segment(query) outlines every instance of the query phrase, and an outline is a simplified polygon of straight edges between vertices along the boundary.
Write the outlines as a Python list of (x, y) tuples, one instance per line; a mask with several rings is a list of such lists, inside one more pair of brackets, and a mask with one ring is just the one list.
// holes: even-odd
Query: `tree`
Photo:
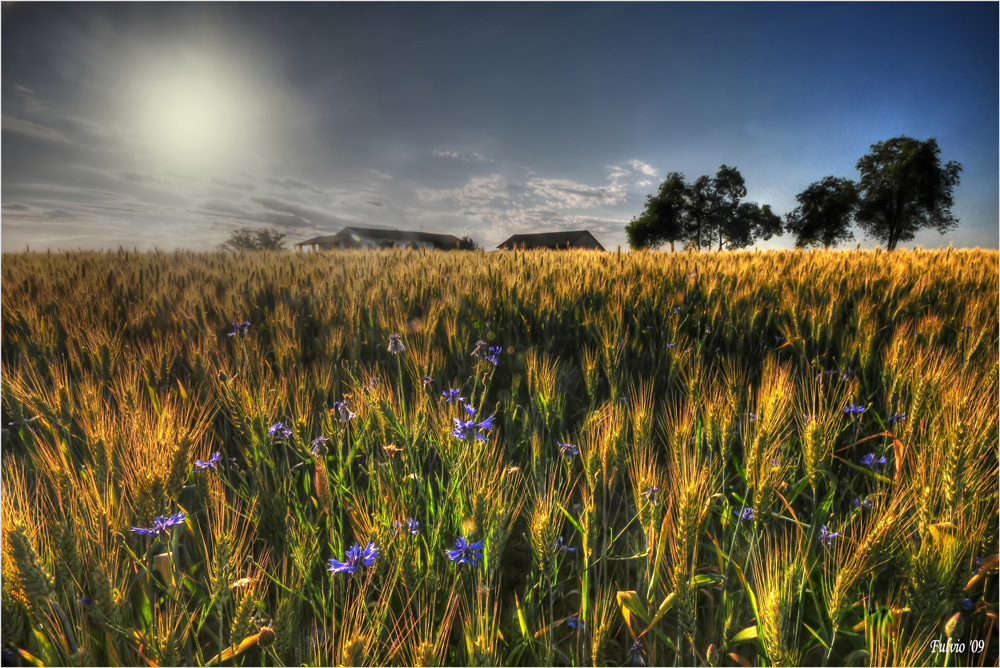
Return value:
[(850, 227), (858, 205), (857, 185), (849, 179), (828, 176), (821, 180), (810, 185), (795, 198), (800, 205), (786, 216), (786, 230), (796, 235), (795, 245), (800, 248), (810, 246), (836, 247), (839, 243), (851, 241), (853, 237)]
[(748, 227), (749, 219), (741, 217), (741, 213), (750, 213), (747, 209), (740, 210), (740, 200), (747, 195), (744, 179), (736, 167), (731, 168), (723, 164), (712, 181), (710, 198), (711, 208), (710, 217), (715, 227), (715, 236), (718, 241), (718, 249), (722, 250), (723, 242), (748, 237), (752, 238), (751, 231)]
[(857, 167), (861, 175), (859, 183), (859, 204), (854, 219), (868, 235), (886, 244), (888, 250), (894, 250), (898, 243), (912, 240), (916, 232), (924, 228), (935, 229), (942, 234), (956, 227), (958, 222), (949, 209), (953, 204), (953, 189), (958, 184), (962, 165), (953, 161), (942, 166), (939, 158), (940, 150), (934, 138), (922, 142), (903, 135), (871, 146), (871, 152), (859, 160)]
[(732, 249), (749, 247), (761, 240), (768, 240), (775, 236), (781, 236), (783, 232), (781, 218), (771, 210), (770, 205), (759, 205), (753, 202), (742, 202), (738, 207), (727, 233), (727, 248)]
[(458, 250), (480, 250), (481, 246), (470, 236), (462, 237), (458, 246)]
[(657, 194), (647, 196), (645, 209), (638, 217), (633, 219), (625, 228), (630, 247), (634, 249), (647, 248), (658, 248), (666, 243), (670, 244), (671, 251), (674, 251), (674, 242), (685, 240), (688, 202), (688, 188), (684, 182), (682, 173), (671, 172), (661, 185)]
[(243, 251), (274, 250), (283, 250), (283, 240), (286, 235), (273, 228), (256, 228), (244, 227), (230, 232), (230, 238), (218, 246), (220, 250)]

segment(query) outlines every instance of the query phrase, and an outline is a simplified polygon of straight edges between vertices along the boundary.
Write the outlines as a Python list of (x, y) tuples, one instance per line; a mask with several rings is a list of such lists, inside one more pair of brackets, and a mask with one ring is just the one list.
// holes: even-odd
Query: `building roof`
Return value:
[(347, 227), (334, 235), (319, 236), (294, 244), (298, 247), (313, 245), (336, 245), (342, 242), (352, 242), (351, 236), (356, 236), (375, 241), (396, 241), (405, 242), (420, 241), (433, 244), (441, 248), (457, 248), (461, 243), (461, 239), (452, 235), (408, 231), (353, 227)]
[(516, 247), (529, 249), (536, 248), (562, 248), (569, 247), (598, 249), (604, 251), (603, 247), (588, 230), (577, 231), (555, 232), (531, 234), (520, 234), (512, 236), (498, 246), (497, 248), (510, 250)]

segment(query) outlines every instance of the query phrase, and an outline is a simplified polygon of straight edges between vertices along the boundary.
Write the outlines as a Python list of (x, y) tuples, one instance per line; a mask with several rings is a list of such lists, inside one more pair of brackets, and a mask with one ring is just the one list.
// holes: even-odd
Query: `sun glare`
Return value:
[(161, 158), (172, 166), (192, 170), (216, 166), (229, 159), (237, 146), (242, 128), (240, 109), (232, 93), (226, 90), (225, 83), (200, 73), (164, 79), (150, 85), (142, 110), (142, 130), (148, 145), (159, 154)]

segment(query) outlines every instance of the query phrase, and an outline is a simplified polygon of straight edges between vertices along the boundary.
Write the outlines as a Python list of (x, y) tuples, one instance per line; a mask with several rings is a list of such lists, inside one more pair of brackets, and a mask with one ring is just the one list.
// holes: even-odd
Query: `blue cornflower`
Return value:
[(334, 402), (334, 409), (338, 414), (339, 419), (342, 421), (349, 421), (355, 417), (356, 417), (356, 413), (350, 411), (347, 398), (343, 402)]
[(748, 521), (752, 521), (754, 518), (754, 513), (752, 507), (745, 507), (741, 512), (736, 515), (741, 519)]
[(630, 649), (633, 665), (639, 665), (646, 666), (644, 656), (645, 652), (641, 640), (636, 640), (632, 645)]
[(471, 566), (475, 566), (478, 560), (482, 558), (483, 541), (479, 541), (474, 543), (469, 543), (465, 537), (460, 536), (455, 542), (455, 549), (446, 550), (447, 557), (452, 561), (460, 565), (465, 564)]
[(574, 456), (579, 454), (579, 449), (577, 445), (566, 443), (565, 444), (558, 441), (556, 441), (561, 453), (565, 456), (568, 457)]
[(93, 608), (95, 604), (93, 599), (86, 597), (82, 597), (77, 600), (82, 606), (88, 609)]
[(757, 418), (757, 416), (755, 413), (749, 412), (747, 414), (750, 423), (754, 423)]
[(130, 530), (138, 535), (157, 536), (161, 533), (165, 532), (170, 527), (183, 523), (186, 517), (185, 512), (179, 512), (168, 517), (160, 516), (154, 519), (152, 528), (143, 528), (135, 527)]
[(498, 346), (489, 348), (489, 355), (485, 358), (494, 365), (497, 365), (499, 360), (499, 355), (503, 352), (503, 348)]
[(972, 571), (972, 575), (978, 575), (982, 569), (982, 557), (976, 557), (975, 560), (974, 567)]
[(872, 509), (873, 505), (869, 499), (854, 498), (852, 502), (855, 507), (866, 509)]
[(824, 547), (828, 547), (832, 545), (832, 540), (840, 535), (839, 532), (831, 532), (827, 529), (827, 525), (824, 524), (821, 528), (820, 539), (819, 537), (820, 542)]
[(776, 344), (783, 342), (784, 340), (785, 342), (785, 337), (781, 336), (776, 336), (774, 337)]
[(959, 608), (960, 607), (962, 611), (967, 612), (971, 611), (974, 607), (974, 604), (972, 600), (968, 598), (964, 598), (959, 604)]
[(566, 552), (575, 552), (575, 548), (570, 547), (564, 543), (564, 540), (562, 536), (559, 536), (555, 543), (555, 549)]
[(420, 523), (416, 520), (412, 518), (408, 518), (405, 523), (398, 520), (394, 521), (393, 527), (391, 531), (391, 535), (396, 535), (399, 531), (405, 529), (412, 536), (418, 535), (419, 531)]
[(425, 375), (422, 378), (423, 385), (426, 386), (434, 383), (434, 381), (432, 377)]
[(330, 439), (325, 436), (319, 436), (311, 442), (311, 451), (313, 455), (318, 457), (327, 454)]
[(679, 306), (673, 308), (673, 313), (676, 314), (681, 312), (681, 307)]
[(849, 367), (845, 370), (842, 370), (841, 376), (841, 380), (846, 380), (850, 378), (854, 375), (853, 369)]
[(243, 337), (248, 333), (250, 325), (250, 321), (245, 321), (242, 323), (238, 323), (234, 321), (232, 323), (234, 330), (226, 335), (230, 337), (238, 336)]
[(389, 336), (388, 352), (395, 355), (405, 351), (406, 349), (402, 341), (401, 337), (397, 332)]
[(486, 435), (482, 434), (481, 430), (492, 430), (495, 416), (490, 416), (481, 422), (477, 423), (472, 418), (477, 410), (473, 407), (467, 404), (463, 406), (471, 419), (463, 421), (458, 418), (453, 418), (455, 425), (452, 431), (452, 435), (456, 438), (461, 439), (467, 438), (471, 433), (476, 439), (484, 441), (487, 440)]
[(445, 392), (442, 392), (442, 396), (445, 397), (445, 403), (452, 403), (453, 401), (464, 402), (465, 398), (460, 396), (461, 390), (456, 388), (452, 388)]
[(867, 409), (863, 406), (857, 405), (848, 405), (844, 410), (844, 414), (858, 414), (862, 413)]
[(195, 471), (200, 472), (209, 469), (216, 469), (222, 458), (221, 452), (215, 452), (210, 457), (208, 461), (203, 461), (199, 459), (195, 459)]
[(291, 437), (292, 433), (282, 422), (277, 422), (270, 427), (268, 431), (269, 436), (280, 439), (287, 439)]
[(676, 342), (673, 342), (666, 344), (667, 349), (668, 348), (672, 348), (676, 346)]
[(647, 502), (651, 503), (652, 505), (656, 505), (657, 501), (656, 495), (660, 491), (658, 487), (654, 485), (640, 494), (645, 498)]
[(585, 623), (580, 619), (579, 615), (573, 615), (565, 620), (567, 625), (572, 629), (577, 630), (577, 629), (581, 630), (585, 629)]
[(874, 469), (881, 465), (887, 463), (887, 459), (883, 456), (876, 459), (876, 455), (873, 453), (869, 453), (862, 458), (861, 461), (862, 464), (870, 468)]
[(888, 423), (893, 424), (899, 421), (907, 419), (907, 414), (908, 413), (905, 412), (892, 416), (888, 418)]
[(379, 549), (376, 547), (374, 542), (370, 542), (363, 549), (357, 544), (347, 550), (345, 554), (345, 561), (343, 562), (333, 559), (328, 560), (329, 572), (334, 573), (339, 573), (343, 572), (353, 574), (356, 572), (359, 566), (369, 567), (373, 566), (379, 554)]

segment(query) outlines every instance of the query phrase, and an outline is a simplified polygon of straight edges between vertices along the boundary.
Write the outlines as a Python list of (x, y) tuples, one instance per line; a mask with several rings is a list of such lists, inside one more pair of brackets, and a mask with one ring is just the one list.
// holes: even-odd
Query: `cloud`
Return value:
[(0, 125), (3, 130), (39, 140), (58, 143), (69, 143), (68, 139), (60, 133), (55, 130), (21, 119), (5, 115), (0, 118)]
[(324, 194), (324, 192), (305, 182), (288, 177), (281, 179), (273, 177), (267, 177), (266, 182), (279, 186), (289, 190), (308, 190), (316, 194)]
[(536, 196), (541, 198), (551, 206), (559, 208), (589, 208), (602, 205), (614, 205), (624, 201), (626, 196), (625, 188), (614, 181), (610, 186), (590, 186), (566, 179), (554, 179), (530, 178), (525, 185)]
[(250, 183), (231, 181), (218, 177), (213, 177), (210, 183), (229, 189), (249, 192), (255, 190), (256, 186)]
[(365, 203), (373, 206), (380, 207), (384, 206), (385, 205), (381, 202), (372, 200), (365, 200)]
[(72, 213), (63, 209), (56, 209), (45, 212), (45, 216), (52, 219), (74, 219), (78, 217), (77, 214)]
[(153, 175), (134, 171), (121, 171), (117, 173), (125, 180), (136, 183), (158, 183), (162, 180)]
[(315, 208), (276, 198), (264, 197), (255, 197), (249, 199), (267, 210), (269, 216), (274, 219), (273, 213), (280, 214), (281, 219), (287, 221), (286, 225), (301, 227), (311, 225), (319, 227), (342, 227), (357, 224), (357, 221), (349, 220)]
[(3, 203), (0, 207), (5, 211), (29, 211), (33, 208), (23, 203), (15, 202), (10, 202), (8, 203)]
[(606, 167), (611, 171), (608, 177), (609, 181), (616, 183), (624, 177), (629, 175), (630, 171), (620, 166), (614, 165)]
[(639, 187), (648, 187), (652, 185), (652, 181), (647, 180), (636, 181), (635, 185)]
[(634, 158), (627, 163), (635, 170), (645, 175), (654, 177), (657, 176), (657, 170), (652, 166)]
[(478, 203), (487, 203), (496, 200), (509, 201), (513, 193), (510, 183), (500, 174), (492, 174), (487, 176), (472, 177), (463, 187), (455, 189), (434, 190), (430, 189), (418, 189), (417, 193), (420, 198), (426, 201), (453, 201), (461, 204)]
[(437, 157), (444, 158), (456, 159), (467, 162), (474, 161), (487, 161), (489, 160), (479, 153), (475, 152), (468, 154), (462, 152), (456, 151), (438, 149), (433, 151), (433, 155)]

